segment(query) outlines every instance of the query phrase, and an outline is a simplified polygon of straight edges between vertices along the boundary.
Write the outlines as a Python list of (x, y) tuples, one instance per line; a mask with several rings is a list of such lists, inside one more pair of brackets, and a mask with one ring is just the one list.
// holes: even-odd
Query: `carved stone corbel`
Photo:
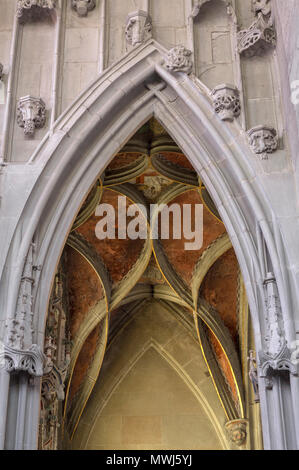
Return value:
[(298, 377), (299, 371), (298, 364), (292, 361), (292, 354), (288, 347), (286, 342), (283, 347), (279, 353), (275, 356), (267, 354), (263, 351), (259, 353), (260, 369), (260, 377), (265, 379), (266, 383), (266, 388), (271, 391), (273, 387), (273, 378), (280, 375), (284, 371), (294, 376)]
[(55, 10), (56, 6), (56, 0), (18, 0), (17, 5), (17, 17), (22, 24), (28, 21), (37, 20), (45, 16), (49, 16)]
[(259, 155), (264, 159), (268, 159), (268, 155), (276, 151), (278, 147), (278, 139), (277, 132), (274, 128), (267, 126), (261, 125), (253, 128), (246, 132), (249, 138), (249, 143), (252, 151), (258, 155)]
[(78, 16), (82, 17), (86, 17), (87, 16), (89, 11), (91, 11), (95, 8), (96, 4), (95, 0), (72, 0), (72, 2), (71, 4), (73, 9), (77, 12)]
[(130, 13), (127, 18), (126, 27), (125, 31), (127, 43), (134, 47), (135, 46), (142, 44), (152, 37), (152, 20), (148, 12), (141, 10), (137, 10), (137, 11)]
[(46, 111), (45, 104), (41, 98), (35, 98), (31, 96), (26, 96), (19, 99), (17, 107), (17, 119), (18, 125), (24, 129), (24, 134), (28, 136), (33, 136), (36, 128), (41, 128), (45, 125), (46, 117)]
[(219, 116), (221, 120), (232, 121), (240, 115), (241, 107), (239, 95), (239, 90), (235, 86), (227, 84), (222, 84), (212, 89), (211, 95), (213, 99), (213, 103), (215, 111)]
[(252, 5), (257, 18), (248, 29), (242, 30), (238, 33), (238, 52), (245, 57), (251, 57), (255, 55), (259, 55), (266, 49), (270, 47), (275, 47), (276, 43), (276, 32), (274, 27), (274, 23), (271, 10), (270, 0), (253, 0)]
[(246, 445), (248, 420), (244, 419), (236, 419), (234, 420), (228, 421), (225, 425), (225, 427), (227, 431), (230, 442), (238, 447), (243, 447)]
[(193, 67), (193, 63), (191, 58), (192, 52), (184, 47), (183, 45), (179, 45), (171, 49), (170, 49), (165, 60), (165, 65), (168, 70), (172, 72), (183, 72), (189, 74), (192, 72)]

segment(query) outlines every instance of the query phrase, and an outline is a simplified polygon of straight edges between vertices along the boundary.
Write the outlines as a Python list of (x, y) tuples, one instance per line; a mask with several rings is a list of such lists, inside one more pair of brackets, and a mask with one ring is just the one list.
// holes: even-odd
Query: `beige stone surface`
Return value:
[(72, 448), (103, 449), (207, 449), (211, 448), (220, 449), (225, 445), (225, 438), (221, 431), (221, 425), (226, 420), (196, 340), (172, 313), (164, 309), (159, 302), (153, 301), (133, 317), (120, 332), (109, 347), (100, 376), (85, 410), (72, 444)]

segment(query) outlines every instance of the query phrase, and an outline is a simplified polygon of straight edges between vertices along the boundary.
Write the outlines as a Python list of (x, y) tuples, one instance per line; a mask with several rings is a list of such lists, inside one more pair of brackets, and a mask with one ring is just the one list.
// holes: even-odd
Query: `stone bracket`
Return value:
[(17, 107), (17, 119), (18, 125), (24, 129), (24, 134), (28, 136), (33, 136), (36, 128), (40, 128), (44, 127), (46, 119), (46, 111), (45, 104), (41, 98), (35, 98), (29, 95), (19, 99)]

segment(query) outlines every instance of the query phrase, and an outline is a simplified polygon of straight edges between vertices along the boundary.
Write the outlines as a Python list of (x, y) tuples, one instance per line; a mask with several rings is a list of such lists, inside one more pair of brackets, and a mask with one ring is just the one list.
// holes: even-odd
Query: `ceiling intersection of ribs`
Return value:
[[(184, 312), (194, 324), (194, 330), (218, 394), (228, 419), (236, 419), (245, 417), (243, 386), (239, 355), (238, 312), (239, 266), (224, 226), (213, 202), (191, 164), (160, 124), (153, 118), (143, 126), (115, 157), (98, 180), (83, 204), (75, 221), (62, 257), (62, 263), (66, 280), (64, 294), (68, 312), (68, 321), (71, 340), (71, 355), (65, 387), (64, 412), (63, 424), (69, 435), (73, 436), (85, 406), (99, 375), (108, 342), (119, 330), (126, 319), (142, 309), (144, 303), (155, 299), (177, 312)], [(151, 229), (156, 221), (159, 231), (161, 206), (175, 204), (182, 208), (185, 203), (191, 206), (191, 217), (194, 231), (194, 208), (196, 204), (203, 204), (203, 242), (200, 249), (186, 251), (184, 234), (179, 240), (175, 237), (170, 223), (169, 239), (151, 239)], [(128, 236), (119, 238), (118, 234), (123, 229), (118, 219), (118, 203), (121, 196), (126, 196), (126, 208), (141, 203), (147, 212), (142, 214), (146, 221), (147, 235), (145, 239), (130, 240)], [(95, 228), (100, 219), (95, 214), (96, 206), (108, 204), (115, 208), (115, 239), (98, 240)], [(155, 208), (150, 214), (150, 206), (155, 203)]]

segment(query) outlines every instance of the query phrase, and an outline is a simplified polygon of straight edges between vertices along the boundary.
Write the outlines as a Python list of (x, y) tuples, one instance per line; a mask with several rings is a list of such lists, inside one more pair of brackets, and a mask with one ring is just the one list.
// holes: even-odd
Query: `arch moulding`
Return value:
[[(152, 39), (131, 51), (97, 78), (60, 117), (26, 165), (32, 186), (23, 200), (23, 207), (12, 234), (1, 277), (1, 337), (6, 345), (11, 324), (17, 316), (25, 273), (29, 265), (34, 282), (32, 289), (33, 303), (24, 321), (24, 341), (21, 349), (26, 352), (35, 345), (42, 351), (48, 302), (55, 271), (72, 224), (86, 196), (98, 177), (117, 153), (143, 124), (153, 116), (158, 119), (188, 158), (204, 183), (214, 201), (224, 223), (238, 259), (246, 287), (254, 328), (257, 351), (264, 351), (266, 291), (263, 284), (265, 277), (265, 250), (277, 283), (286, 340), (288, 345), (296, 338), (288, 292), (288, 276), (279, 246), (279, 231), (272, 219), (272, 212), (244, 131), (237, 122), (225, 123), (215, 114), (206, 89), (195, 76), (180, 72), (170, 73), (163, 65), (167, 51)], [(285, 423), (294, 421), (285, 416), (277, 423), (277, 409), (285, 409), (274, 391), (281, 383), (274, 380), (272, 390), (267, 389), (264, 380), (260, 379), (261, 408), (266, 448), (284, 448)], [(25, 425), (16, 424), (24, 448), (34, 448), (37, 441), (31, 426), (37, 429), (39, 408), (39, 378), (31, 386), (28, 413), (29, 418), (23, 417)], [(5, 410), (10, 385), (9, 374), (3, 372), (2, 389), (4, 399), (2, 405)], [(0, 430), (0, 444), (4, 442), (6, 433), (5, 421)], [(291, 412), (294, 416), (299, 413), (294, 399)], [(291, 391), (294, 397), (296, 384), (291, 376)], [(276, 434), (280, 425), (281, 435)], [(296, 438), (294, 431), (294, 447)]]

